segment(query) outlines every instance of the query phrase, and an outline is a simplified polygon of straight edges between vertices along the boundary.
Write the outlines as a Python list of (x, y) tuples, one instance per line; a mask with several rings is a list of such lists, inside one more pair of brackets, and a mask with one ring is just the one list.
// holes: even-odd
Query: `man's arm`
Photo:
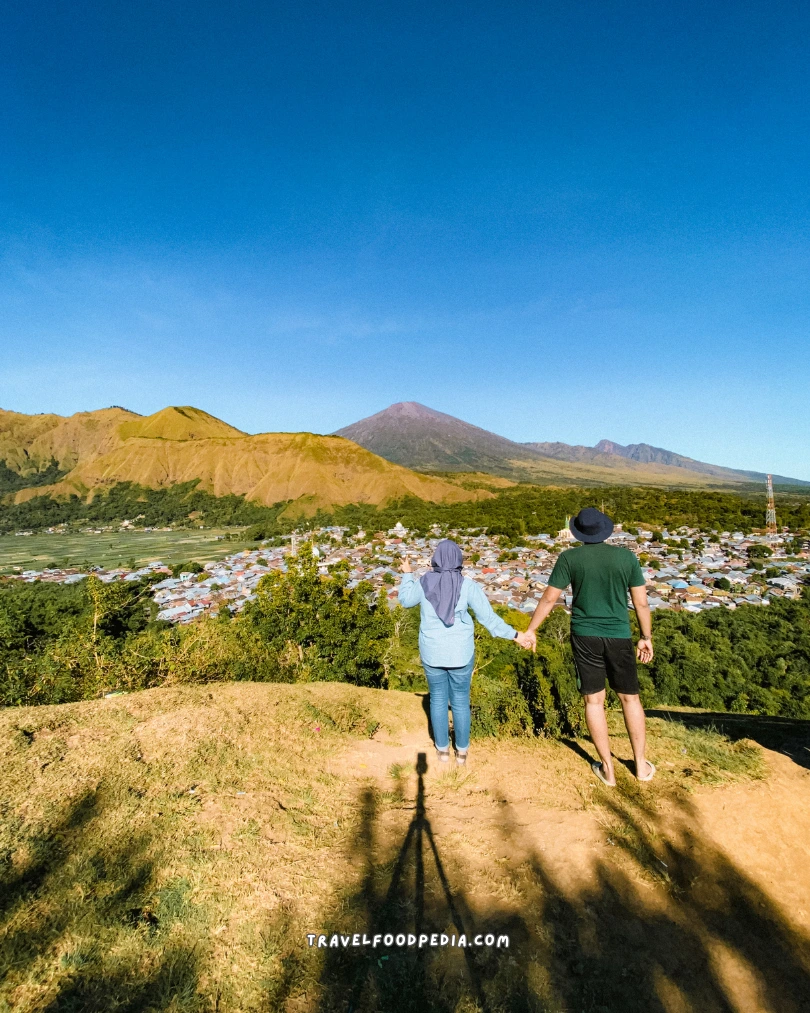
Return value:
[(536, 630), (548, 616), (557, 603), (562, 591), (561, 589), (549, 585), (544, 592), (540, 601), (534, 611), (525, 635), (531, 638), (532, 642), (532, 650), (536, 645)]
[(653, 651), (651, 625), (651, 615), (645, 586), (630, 587), (630, 593), (633, 605), (637, 615), (641, 634), (641, 638), (637, 645), (637, 654), (638, 660), (645, 664), (650, 662), (653, 657)]

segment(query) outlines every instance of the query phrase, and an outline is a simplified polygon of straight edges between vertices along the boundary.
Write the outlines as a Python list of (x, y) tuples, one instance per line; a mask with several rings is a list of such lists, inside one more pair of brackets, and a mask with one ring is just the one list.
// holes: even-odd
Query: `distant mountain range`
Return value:
[[(579, 446), (556, 442), (516, 442), (415, 402), (402, 402), (341, 429), (336, 433), (391, 461), (413, 469), (435, 472), (484, 472), (519, 481), (558, 482), (585, 484), (644, 484), (686, 487), (724, 487), (765, 481), (765, 473), (738, 470), (701, 462), (673, 452), (646, 444), (621, 445), (604, 439), (594, 447)], [(775, 475), (774, 481), (781, 484), (806, 485), (810, 483)]]
[(418, 473), (385, 460), (350, 441), (308, 433), (268, 433), (250, 436), (197, 408), (171, 406), (145, 418), (120, 407), (80, 413), (67, 417), (55, 415), (28, 415), (0, 410), (0, 487), (6, 498), (19, 502), (37, 496), (91, 496), (95, 490), (128, 481), (156, 489), (198, 479), (200, 488), (219, 496), (233, 493), (267, 505), (291, 499), (290, 514), (309, 514), (318, 508), (359, 502), (377, 505), (407, 496), (438, 502), (453, 502), (493, 496), (487, 489), (466, 489), (443, 479)]
[[(288, 515), (311, 514), (317, 509), (352, 503), (384, 504), (409, 495), (432, 502), (457, 502), (494, 496), (493, 490), (517, 482), (560, 485), (646, 485), (695, 488), (732, 488), (764, 481), (765, 475), (707, 464), (646, 444), (623, 446), (603, 440), (593, 448), (560, 443), (518, 443), (412, 401), (398, 404), (330, 435), (306, 433), (266, 433), (251, 436), (203, 411), (190, 406), (168, 407), (146, 418), (119, 406), (64, 417), (52, 414), (30, 415), (0, 410), (0, 499), (19, 502), (43, 495), (92, 497), (95, 491), (124, 481), (156, 489), (198, 479), (201, 489), (218, 496), (236, 494), (267, 505), (289, 500)], [(774, 475), (775, 482), (794, 485), (810, 484)]]

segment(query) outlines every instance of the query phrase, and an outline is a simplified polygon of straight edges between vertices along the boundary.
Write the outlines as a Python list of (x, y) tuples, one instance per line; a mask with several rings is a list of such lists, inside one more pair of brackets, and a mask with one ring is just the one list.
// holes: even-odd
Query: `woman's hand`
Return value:
[(412, 569), (409, 560), (404, 555), (401, 559), (400, 570), (403, 573), (411, 573)]

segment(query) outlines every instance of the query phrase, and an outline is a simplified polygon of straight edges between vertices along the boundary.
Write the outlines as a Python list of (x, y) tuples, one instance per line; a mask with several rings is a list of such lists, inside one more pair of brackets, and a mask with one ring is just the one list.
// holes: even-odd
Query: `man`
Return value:
[[(601, 762), (592, 764), (593, 771), (604, 784), (612, 787), (616, 784), (605, 712), (605, 678), (618, 694), (635, 759), (636, 777), (642, 781), (651, 781), (657, 769), (645, 757), (646, 738), (645, 715), (639, 697), (636, 659), (647, 664), (653, 657), (650, 613), (643, 574), (636, 556), (627, 549), (604, 543), (613, 531), (613, 522), (602, 511), (585, 507), (570, 523), (570, 530), (582, 545), (568, 550), (560, 555), (550, 577), (548, 586), (534, 612), (527, 631), (536, 645), (536, 631), (554, 607), (564, 589), (570, 584), (573, 595), (571, 614), (571, 642), (577, 676), (577, 685), (584, 698), (586, 723)], [(628, 589), (639, 621), (641, 636), (634, 652), (627, 606)]]

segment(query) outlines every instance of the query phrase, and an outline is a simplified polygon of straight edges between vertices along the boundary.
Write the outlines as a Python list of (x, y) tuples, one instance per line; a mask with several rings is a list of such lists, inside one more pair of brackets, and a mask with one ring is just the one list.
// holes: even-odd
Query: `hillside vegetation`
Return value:
[[(288, 572), (273, 571), (259, 582), (257, 596), (234, 618), (225, 606), (218, 615), (180, 628), (156, 621), (148, 580), (105, 584), (93, 576), (75, 585), (0, 583), (0, 704), (68, 703), (108, 692), (168, 685), (244, 679), (273, 682), (343, 681), (366, 687), (427, 690), (418, 655), (418, 611), (391, 610), (366, 581), (350, 589), (348, 564), (335, 564), (328, 579), (320, 577), (313, 557), (304, 549), (299, 557), (289, 557)], [(810, 719), (810, 590), (800, 601), (776, 600), (767, 608), (748, 606), (699, 614), (657, 613), (652, 621), (657, 657), (641, 673), (643, 700), (648, 704), (669, 704)], [(522, 650), (511, 642), (492, 638), (476, 627), (477, 667), (473, 687), (473, 733), (479, 736), (568, 735), (582, 731), (582, 711), (570, 652), (568, 616), (558, 608), (541, 628), (536, 655)], [(529, 616), (515, 612), (503, 612), (515, 628), (526, 628)]]
[[(248, 537), (260, 538), (283, 534), (293, 530), (335, 524), (361, 527), (370, 531), (387, 530), (400, 520), (411, 530), (428, 532), (435, 523), (446, 529), (486, 528), (491, 533), (514, 539), (527, 534), (554, 533), (584, 506), (603, 506), (615, 521), (628, 525), (677, 528), (682, 525), (708, 530), (749, 532), (763, 525), (765, 496), (758, 493), (730, 493), (617, 486), (602, 489), (517, 486), (490, 490), (458, 488), (460, 494), (480, 497), (471, 501), (431, 503), (410, 495), (381, 505), (355, 502), (324, 509), (307, 500), (283, 500), (267, 506), (234, 494), (218, 497), (201, 489), (198, 480), (155, 489), (125, 481), (97, 489), (88, 500), (75, 494), (57, 499), (39, 489), (29, 489), (30, 498), (17, 503), (0, 501), (0, 533), (22, 530), (39, 530), (59, 524), (111, 524), (124, 519), (140, 518), (143, 526), (182, 525), (251, 525)], [(779, 521), (795, 532), (810, 530), (810, 496), (806, 493), (778, 493), (776, 499)], [(300, 512), (307, 503), (310, 511), (307, 517)]]

